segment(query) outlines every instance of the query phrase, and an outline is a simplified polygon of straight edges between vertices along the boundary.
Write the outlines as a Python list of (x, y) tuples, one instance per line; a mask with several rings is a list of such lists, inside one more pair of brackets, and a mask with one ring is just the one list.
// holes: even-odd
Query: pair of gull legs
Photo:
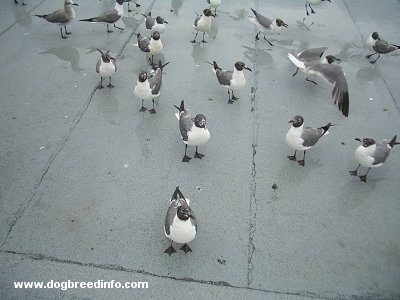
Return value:
[[(156, 112), (154, 106), (154, 97), (152, 100), (153, 108), (149, 110), (150, 114), (156, 114)], [(142, 106), (139, 111), (142, 112), (144, 112), (148, 109), (143, 106), (143, 104), (144, 100), (142, 98)]]
[[(187, 156), (187, 143), (185, 146), (185, 154), (182, 160), (182, 162), (188, 162), (192, 159), (191, 158)], [(203, 156), (204, 158), (204, 154), (199, 153), (197, 150), (198, 146), (196, 146), (196, 151), (194, 157), (195, 158), (202, 159)]]
[[(366, 182), (367, 175), (369, 171), (372, 168), (368, 168), (367, 172), (363, 175), (359, 176), (360, 180), (364, 182)], [(360, 163), (357, 168), (355, 168), (357, 169), (353, 171), (349, 171), (349, 172), (352, 176), (356, 176), (358, 175), (357, 172), (359, 168), (361, 165)]]
[[(106, 86), (109, 88), (114, 88), (114, 85), (111, 84), (111, 77), (109, 77), (109, 84)], [(103, 77), (101, 77), (101, 81), (98, 87), (99, 89), (103, 89), (104, 87), (102, 84), (103, 80)]]
[[(172, 241), (170, 247), (169, 247), (163, 252), (169, 254), (170, 256), (173, 252), (174, 253), (177, 251), (173, 248), (172, 243)], [(192, 252), (191, 248), (185, 243), (182, 247), (179, 248), (185, 252), (185, 253)]]

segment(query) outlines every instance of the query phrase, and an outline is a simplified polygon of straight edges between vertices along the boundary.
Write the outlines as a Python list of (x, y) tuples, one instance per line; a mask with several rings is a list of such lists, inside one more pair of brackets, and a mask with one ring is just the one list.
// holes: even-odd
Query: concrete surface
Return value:
[[(139, 1), (141, 7), (121, 18), (126, 30), (106, 34), (106, 25), (75, 22), (67, 27), (73, 34), (62, 41), (57, 27), (32, 15), (50, 12), (63, 6), (61, 1), (26, 0), (27, 6), (17, 6), (11, 1), (0, 1), (0, 86), (1, 90), (0, 205), (0, 299), (42, 298), (111, 298), (278, 299), (398, 299), (400, 295), (400, 212), (398, 171), (400, 167), (399, 149), (394, 149), (385, 165), (369, 173), (366, 184), (346, 172), (358, 166), (352, 154), (359, 144), (353, 138), (370, 136), (379, 141), (400, 133), (399, 102), (399, 53), (387, 55), (371, 66), (363, 56), (370, 53), (363, 42), (373, 30), (389, 41), (399, 44), (400, 1), (335, 0), (315, 7), (316, 14), (305, 19), (307, 24), (314, 23), (308, 31), (301, 23), (305, 14), (303, 1), (223, 1), (206, 45), (192, 44), (194, 12), (202, 13), (206, 1)], [(147, 35), (140, 13), (150, 11), (168, 20), (167, 30), (161, 37), (165, 47), (161, 59), (170, 63), (165, 69), (163, 86), (156, 107), (157, 115), (139, 113), (140, 101), (133, 94), (138, 72), (150, 69), (143, 54), (135, 45), (137, 32)], [(295, 68), (287, 58), (287, 54), (319, 46), (329, 46), (327, 53), (340, 57), (349, 84), (350, 110), (348, 119), (343, 117), (330, 99), (331, 87), (320, 80), (317, 86), (307, 83), (303, 73), (291, 78)], [(198, 236), (190, 245), (194, 252), (185, 255), (181, 250), (170, 257), (162, 252), (169, 244), (162, 231), (169, 198), (177, 185), (191, 201), (199, 222)], [(174, 106), (184, 99), (192, 114), (206, 114), (211, 135), (210, 142), (198, 150), (206, 155), (202, 160), (192, 159), (189, 164), (181, 162), (185, 146), (180, 139)], [(292, 152), (283, 139), (289, 127), (288, 121), (294, 114), (303, 114), (307, 126), (319, 126), (331, 122), (337, 125), (307, 154), (305, 168), (285, 158)], [(116, 280), (149, 282), (148, 290), (15, 290), (13, 281), (68, 281)], [(232, 68), (235, 60), (243, 60), (254, 72), (246, 72), (247, 84), (234, 105), (227, 105), (227, 91), (218, 85), (210, 66), (203, 61), (216, 60), (224, 69)], [(247, 20), (251, 6), (271, 18), (281, 17), (290, 27), (271, 37), (273, 48), (262, 40), (254, 42), (255, 26)], [(108, 49), (118, 58), (118, 73), (113, 77), (114, 89), (96, 90), (99, 80), (94, 68), (99, 55), (95, 48)], [(94, 16), (113, 5), (113, 1), (77, 1), (77, 19)]]

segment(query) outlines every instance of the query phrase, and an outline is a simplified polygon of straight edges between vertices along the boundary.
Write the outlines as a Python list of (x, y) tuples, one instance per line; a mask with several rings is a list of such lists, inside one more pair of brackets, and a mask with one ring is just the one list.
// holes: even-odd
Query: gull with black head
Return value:
[(191, 158), (187, 156), (187, 145), (196, 146), (195, 158), (202, 159), (205, 155), (198, 152), (198, 147), (208, 142), (210, 138), (210, 133), (206, 126), (206, 119), (205, 115), (201, 114), (197, 114), (194, 119), (190, 115), (188, 109), (185, 109), (184, 100), (182, 100), (180, 106), (180, 107), (174, 105), (179, 111), (175, 115), (179, 121), (179, 126), (181, 137), (185, 145), (185, 153), (182, 162), (189, 162)]
[(366, 182), (367, 175), (371, 168), (376, 168), (382, 166), (388, 157), (391, 151), (394, 146), (400, 144), (400, 143), (396, 142), (397, 136), (396, 134), (389, 143), (386, 139), (381, 142), (383, 143), (376, 143), (374, 139), (370, 138), (365, 138), (361, 140), (360, 138), (354, 138), (363, 144), (357, 147), (354, 153), (355, 158), (359, 163), (358, 167), (353, 171), (348, 172), (353, 176), (357, 176), (357, 172), (360, 166), (362, 165), (368, 168), (367, 172), (363, 175), (359, 176), (361, 181)]
[(151, 12), (150, 11), (147, 15), (143, 14), (141, 15), (145, 17), (145, 23), (146, 29), (150, 30), (153, 34), (154, 31), (158, 31), (160, 34), (164, 32), (166, 28), (165, 24), (169, 24), (168, 23), (163, 17), (159, 16), (158, 15), (155, 19), (151, 16)]
[(287, 28), (288, 26), (283, 20), (278, 18), (274, 20), (272, 20), (259, 13), (253, 9), (251, 8), (252, 12), (254, 13), (255, 17), (251, 17), (247, 18), (253, 23), (254, 23), (259, 31), (255, 37), (256, 40), (259, 40), (259, 36), (262, 32), (264, 36), (264, 40), (268, 42), (272, 47), (274, 45), (268, 40), (266, 38), (265, 34), (268, 32), (279, 32), (283, 26)]
[(370, 46), (375, 52), (366, 56), (367, 59), (369, 59), (374, 55), (378, 54), (377, 58), (372, 61), (368, 61), (372, 64), (373, 64), (379, 59), (381, 54), (387, 54), (399, 49), (400, 49), (400, 46), (394, 44), (390, 44), (390, 43), (384, 40), (382, 40), (377, 32), (373, 32), (369, 38), (368, 36), (367, 42), (368, 46)]
[(196, 34), (194, 38), (191, 42), (196, 44), (196, 39), (199, 31), (203, 32), (203, 38), (201, 42), (206, 43), (205, 38), (205, 34), (206, 32), (210, 32), (211, 28), (211, 24), (212, 20), (211, 17), (214, 17), (210, 9), (204, 9), (203, 11), (203, 15), (199, 15), (195, 18), (193, 27), (196, 29)]
[(326, 125), (319, 128), (304, 127), (304, 118), (300, 115), (296, 115), (288, 122), (293, 124), (292, 125), (286, 135), (286, 142), (291, 148), (295, 150), (294, 154), (292, 156), (288, 156), (289, 160), (296, 161), (296, 154), (298, 150), (303, 151), (303, 159), (298, 161), (299, 165), (304, 166), (305, 164), (305, 155), (306, 151), (312, 148), (319, 140), (323, 136), (329, 133), (328, 129), (332, 126), (331, 122)]
[(101, 54), (101, 58), (97, 60), (96, 68), (96, 72), (100, 74), (101, 78), (101, 81), (98, 87), (99, 89), (103, 89), (103, 84), (102, 86), (103, 78), (109, 77), (109, 85), (106, 86), (113, 89), (114, 87), (111, 82), (111, 76), (117, 71), (116, 60), (109, 54), (110, 50), (104, 52), (99, 49), (97, 49)]
[[(297, 54), (297, 57), (289, 53), (288, 57), (296, 67), (304, 73), (308, 75), (314, 74), (322, 78), (331, 85), (335, 84), (332, 93), (332, 98), (335, 104), (337, 103), (339, 109), (346, 118), (349, 112), (349, 97), (348, 86), (345, 74), (340, 66), (336, 64), (331, 64), (336, 60), (341, 61), (332, 55), (329, 55), (324, 58), (321, 58), (323, 53), (326, 49), (326, 47), (319, 48), (315, 48), (307, 50)], [(316, 82), (306, 78), (307, 81), (317, 84)], [(312, 57), (316, 58), (313, 62)], [(294, 77), (297, 73), (297, 71), (293, 75)]]

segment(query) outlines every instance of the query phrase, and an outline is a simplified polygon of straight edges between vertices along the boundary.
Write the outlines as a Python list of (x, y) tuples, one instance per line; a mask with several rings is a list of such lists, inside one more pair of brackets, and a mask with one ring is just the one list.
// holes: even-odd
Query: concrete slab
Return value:
[[(63, 41), (56, 27), (31, 15), (51, 12), (60, 6), (54, 1), (27, 1), (27, 7), (15, 6), (12, 1), (0, 3), (1, 91), (1, 156), (0, 259), (5, 269), (0, 276), (1, 298), (102, 298), (117, 297), (168, 298), (173, 292), (177, 297), (210, 298), (302, 299), (396, 298), (400, 296), (399, 205), (396, 173), (400, 163), (398, 149), (394, 149), (385, 166), (370, 172), (367, 185), (347, 173), (357, 166), (352, 154), (358, 145), (353, 138), (368, 136), (381, 140), (397, 134), (400, 127), (399, 111), (398, 54), (383, 56), (376, 65), (370, 65), (363, 56), (369, 53), (363, 40), (373, 31), (378, 31), (389, 40), (397, 42), (399, 2), (392, 0), (379, 4), (372, 1), (337, 1), (320, 5), (306, 23), (315, 22), (308, 31), (301, 23), (305, 13), (303, 4), (286, 1), (226, 1), (221, 4), (206, 45), (192, 44), (194, 11), (201, 13), (206, 3), (183, 1), (140, 1), (141, 7), (125, 13), (121, 23), (125, 30), (107, 34), (105, 25), (75, 22), (68, 27), (73, 34)], [(165, 17), (169, 24), (161, 38), (165, 47), (160, 59), (171, 63), (165, 68), (161, 96), (156, 102), (156, 115), (139, 112), (140, 102), (133, 94), (138, 72), (150, 69), (145, 56), (135, 45), (137, 32), (147, 36), (141, 14), (150, 10)], [(330, 99), (331, 88), (322, 81), (316, 86), (304, 81), (303, 73), (291, 78), (295, 69), (286, 54), (318, 46), (329, 46), (328, 52), (341, 58), (350, 89), (350, 115), (344, 119)], [(199, 221), (199, 235), (191, 244), (193, 252), (186, 255), (181, 251), (169, 257), (162, 252), (169, 244), (163, 233), (164, 218), (170, 197), (177, 185), (191, 201)], [(188, 165), (181, 162), (185, 147), (180, 139), (174, 106), (183, 99), (192, 114), (205, 113), (211, 134), (210, 142), (198, 150), (206, 155), (202, 160), (192, 159)], [(337, 124), (307, 155), (305, 168), (286, 159), (291, 152), (284, 139), (290, 117), (301, 113), (309, 126), (319, 126), (331, 122)], [(13, 280), (39, 281), (61, 280), (93, 281), (104, 278), (126, 281), (133, 278), (150, 282), (147, 291), (85, 290), (18, 290), (13, 288)], [(246, 72), (247, 86), (236, 95), (241, 99), (233, 105), (227, 104), (227, 91), (219, 86), (210, 66), (203, 61), (216, 60), (224, 69), (232, 69), (235, 60), (243, 60), (254, 72)], [(271, 36), (272, 48), (263, 40), (254, 42), (255, 28), (247, 19), (251, 6), (271, 18), (280, 17), (290, 26), (279, 35)], [(96, 90), (99, 80), (94, 68), (99, 55), (95, 48), (110, 50), (117, 58), (118, 72), (113, 77), (114, 89)], [(114, 1), (91, 1), (80, 3), (75, 9), (78, 19), (91, 17), (112, 6)]]

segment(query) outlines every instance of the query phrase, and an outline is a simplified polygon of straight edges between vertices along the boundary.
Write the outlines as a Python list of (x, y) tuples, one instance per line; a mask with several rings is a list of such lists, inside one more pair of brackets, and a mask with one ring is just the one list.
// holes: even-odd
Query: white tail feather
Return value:
[(301, 69), (305, 69), (305, 66), (303, 62), (299, 61), (296, 57), (289, 53), (288, 52), (288, 57), (292, 62), (295, 66)]

